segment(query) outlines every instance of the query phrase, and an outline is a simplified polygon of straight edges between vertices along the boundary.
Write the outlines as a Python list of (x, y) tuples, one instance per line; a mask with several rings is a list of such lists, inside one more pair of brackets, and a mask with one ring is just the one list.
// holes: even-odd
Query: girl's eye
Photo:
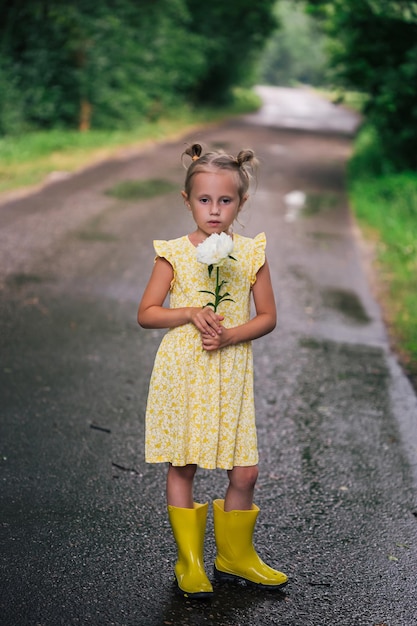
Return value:
[(231, 201), (231, 199), (229, 198), (223, 198), (222, 201), (223, 204), (229, 204)]
[(200, 198), (200, 202), (204, 204), (206, 204), (208, 202), (208, 198), (202, 197), (204, 198)]

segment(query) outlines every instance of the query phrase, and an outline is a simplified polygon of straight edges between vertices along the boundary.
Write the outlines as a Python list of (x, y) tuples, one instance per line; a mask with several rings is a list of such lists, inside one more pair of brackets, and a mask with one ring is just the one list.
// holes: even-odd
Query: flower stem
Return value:
[(220, 303), (219, 292), (219, 266), (217, 266), (216, 269), (216, 284), (215, 297), (215, 301), (214, 312), (217, 312), (217, 308), (219, 303)]

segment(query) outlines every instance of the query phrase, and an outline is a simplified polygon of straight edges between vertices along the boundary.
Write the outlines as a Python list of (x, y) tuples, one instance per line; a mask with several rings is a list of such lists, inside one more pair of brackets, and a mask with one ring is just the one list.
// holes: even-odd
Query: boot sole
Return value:
[(258, 588), (269, 590), (280, 590), (288, 584), (288, 580), (284, 582), (277, 585), (267, 585), (260, 583), (255, 582), (248, 579), (242, 576), (236, 574), (232, 574), (218, 570), (214, 565), (214, 577), (220, 582), (231, 582), (238, 583), (239, 581), (243, 581), (249, 585)]
[(187, 599), (207, 600), (212, 599), (213, 596), (213, 592), (203, 592), (205, 591), (191, 593), (191, 592), (184, 591), (184, 590), (180, 588), (176, 580), (175, 579), (174, 584), (176, 593)]

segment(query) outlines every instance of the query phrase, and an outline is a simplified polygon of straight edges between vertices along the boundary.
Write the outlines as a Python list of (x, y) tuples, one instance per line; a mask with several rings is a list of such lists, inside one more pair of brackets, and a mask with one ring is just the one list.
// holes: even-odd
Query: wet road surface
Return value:
[[(323, 107), (299, 92), (269, 92), (263, 112), (194, 133), (182, 141), (156, 145), (129, 159), (105, 163), (23, 199), (0, 206), (1, 422), (0, 426), (1, 554), (0, 624), (7, 626), (36, 625), (160, 626), (167, 625), (394, 626), (412, 626), (417, 623), (416, 575), (417, 565), (417, 407), (415, 395), (392, 354), (378, 307), (372, 295), (367, 265), (369, 256), (348, 210), (344, 186), (345, 163), (352, 149), (349, 134), (358, 122), (347, 111), (331, 109), (340, 124), (302, 123)], [(172, 578), (175, 550), (165, 511), (165, 467), (143, 463), (144, 412), (149, 375), (162, 332), (140, 330), (136, 323), (136, 308), (153, 263), (152, 240), (180, 236), (193, 228), (179, 193), (185, 175), (179, 157), (187, 140), (235, 153), (242, 147), (253, 147), (261, 160), (258, 185), (235, 231), (251, 236), (265, 230), (279, 316), (278, 329), (254, 343), (260, 474), (255, 501), (261, 509), (255, 537), (257, 550), (266, 561), (289, 574), (291, 581), (284, 593), (273, 593), (242, 586), (216, 586), (211, 603), (185, 601), (175, 595)], [(179, 189), (147, 199), (120, 200), (106, 193), (120, 181), (155, 178), (170, 181)], [(201, 502), (224, 496), (225, 472), (198, 470), (194, 498)], [(209, 515), (205, 555), (210, 576), (215, 544)], [(294, 190), (305, 194), (305, 204), (294, 208), (289, 201)], [(297, 112), (300, 130), (285, 116)]]

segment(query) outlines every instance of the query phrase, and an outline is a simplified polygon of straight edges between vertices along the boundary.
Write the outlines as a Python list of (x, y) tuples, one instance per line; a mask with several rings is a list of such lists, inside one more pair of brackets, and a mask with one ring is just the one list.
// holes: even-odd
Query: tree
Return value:
[[(0, 82), (13, 75), (14, 91), (9, 90), (9, 101), (3, 102), (2, 133), (10, 131), (6, 111), (12, 110), (16, 92), (19, 93), (26, 124), (35, 128), (50, 128), (56, 126), (74, 127), (103, 126), (127, 125), (144, 116), (154, 116), (160, 110), (181, 98), (196, 80), (204, 64), (204, 57), (199, 45), (199, 38), (188, 30), (190, 18), (183, 0), (117, 0), (102, 0), (98, 3), (91, 0), (80, 0), (70, 3), (60, 0), (17, 0), (2, 6), (0, 13), (0, 36), (2, 43), (0, 54)], [(194, 50), (191, 55), (185, 41)]]
[(400, 169), (417, 169), (417, 99), (416, 95), (417, 77), (417, 2), (410, 1), (374, 0), (339, 0), (332, 2), (314, 0), (307, 3), (311, 9), (327, 20), (328, 30), (333, 39), (332, 50), (332, 61), (338, 80), (346, 87), (362, 91), (366, 96), (364, 111), (370, 123), (374, 125), (384, 151), (394, 166)]
[(319, 86), (325, 85), (328, 81), (327, 74), (328, 61), (326, 51), (326, 39), (319, 22), (307, 14), (303, 6), (290, 0), (281, 0), (275, 4), (275, 13), (280, 26), (279, 30), (269, 40), (261, 57), (259, 72), (259, 81), (275, 85), (292, 85), (296, 83), (302, 83)]
[(16, 132), (17, 127), (48, 128), (59, 126), (74, 128), (130, 126), (140, 118), (154, 118), (173, 105), (187, 99), (207, 103), (225, 101), (233, 85), (249, 82), (255, 58), (275, 24), (272, 14), (273, 0), (229, 2), (214, 0), (208, 6), (193, 0), (73, 0), (16, 0), (0, 5), (0, 86), (7, 85), (0, 107), (0, 133)]
[(191, 30), (202, 38), (205, 61), (205, 66), (191, 93), (196, 101), (220, 103), (228, 100), (232, 86), (244, 84), (253, 84), (256, 62), (269, 36), (273, 31), (277, 24), (273, 11), (275, 0), (241, 0), (237, 2), (226, 2), (222, 0), (212, 0), (209, 5), (197, 0), (185, 0), (192, 19), (190, 26)]

